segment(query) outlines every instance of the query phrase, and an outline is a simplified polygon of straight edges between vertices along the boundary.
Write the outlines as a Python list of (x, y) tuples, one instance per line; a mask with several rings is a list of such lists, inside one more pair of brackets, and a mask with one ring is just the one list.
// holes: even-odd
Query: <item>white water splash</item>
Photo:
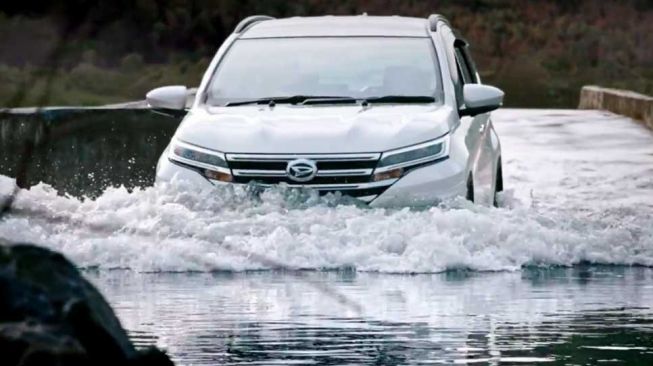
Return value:
[[(457, 268), (480, 270), (515, 270), (528, 265), (571, 265), (584, 261), (597, 263), (653, 266), (653, 134), (628, 119), (609, 114), (589, 111), (540, 111), (508, 110), (495, 114), (495, 122), (502, 138), (505, 181), (508, 189), (502, 196), (502, 209), (478, 207), (459, 200), (428, 209), (370, 209), (346, 198), (331, 196), (323, 197), (295, 190), (273, 189), (255, 197), (242, 187), (228, 187), (198, 192), (188, 189), (182, 183), (127, 192), (124, 188), (110, 188), (94, 201), (59, 196), (45, 184), (20, 192), (14, 206), (16, 212), (0, 222), (0, 237), (40, 244), (61, 251), (82, 267), (127, 268), (139, 271), (202, 271), (264, 269), (280, 264), (290, 267), (316, 269), (349, 267), (361, 271), (402, 272), (436, 272)], [(6, 196), (14, 183), (3, 176), (0, 180), (0, 195)]]

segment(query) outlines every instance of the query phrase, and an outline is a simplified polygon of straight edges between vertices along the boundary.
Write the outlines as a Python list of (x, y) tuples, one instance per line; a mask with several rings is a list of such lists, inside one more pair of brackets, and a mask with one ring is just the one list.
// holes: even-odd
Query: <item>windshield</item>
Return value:
[(295, 96), (344, 97), (363, 99), (387, 96), (424, 96), (433, 97), (437, 103), (442, 101), (442, 89), (433, 44), (429, 38), (337, 37), (325, 38), (290, 38), (242, 39), (235, 41), (226, 54), (212, 78), (207, 93), (207, 103), (213, 105), (225, 105), (249, 100)]

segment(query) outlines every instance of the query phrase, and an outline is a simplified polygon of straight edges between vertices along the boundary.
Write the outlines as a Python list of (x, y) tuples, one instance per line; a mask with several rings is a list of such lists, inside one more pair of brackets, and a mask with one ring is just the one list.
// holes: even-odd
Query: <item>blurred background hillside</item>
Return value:
[(596, 84), (653, 94), (653, 0), (559, 0), (555, 1), (503, 0), (420, 1), (414, 0), (301, 0), (297, 1), (189, 0), (124, 0), (108, 1), (56, 0), (45, 2), (34, 0), (0, 2), (0, 107), (40, 105), (94, 105), (142, 99), (148, 89), (169, 84), (196, 86), (215, 51), (242, 18), (255, 14), (267, 14), (277, 17), (336, 14), (400, 15), (426, 17), (432, 13), (443, 13), (468, 39), (485, 82), (499, 86), (507, 92), (506, 105), (522, 107), (573, 107), (577, 105), (579, 88), (585, 84)]

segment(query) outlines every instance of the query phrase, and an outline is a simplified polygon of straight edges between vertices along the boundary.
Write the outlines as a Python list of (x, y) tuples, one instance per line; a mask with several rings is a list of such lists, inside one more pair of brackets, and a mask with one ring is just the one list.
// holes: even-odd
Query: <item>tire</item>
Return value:
[(503, 186), (503, 182), (502, 165), (501, 158), (499, 158), (498, 161), (496, 175), (495, 190), (494, 194), (493, 203), (494, 207), (499, 207), (498, 204), (498, 193), (503, 191), (504, 187)]
[(468, 177), (466, 185), (467, 187), (466, 195), (466, 199), (471, 202), (474, 202), (474, 188), (473, 177), (471, 173), (470, 174)]

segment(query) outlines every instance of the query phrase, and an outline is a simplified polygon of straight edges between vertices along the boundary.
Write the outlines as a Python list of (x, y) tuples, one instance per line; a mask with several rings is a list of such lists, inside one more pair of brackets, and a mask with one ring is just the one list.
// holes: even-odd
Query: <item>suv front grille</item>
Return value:
[[(377, 153), (363, 153), (361, 154), (226, 154), (227, 163), (232, 171), (234, 183), (241, 183), (245, 184), (253, 182), (258, 184), (269, 185), (284, 183), (290, 186), (308, 187), (325, 193), (339, 191), (345, 194), (356, 197), (367, 197), (371, 199), (385, 190), (395, 181), (394, 179), (377, 182), (372, 182), (371, 178), (381, 154)], [(316, 176), (306, 182), (298, 182), (290, 178), (286, 171), (289, 162), (298, 159), (307, 159), (314, 162), (317, 169)]]
[(242, 158), (238, 160), (229, 160), (229, 165), (231, 169), (254, 170), (278, 170), (285, 171), (288, 162), (299, 158), (304, 158), (316, 161), (316, 164), (319, 171), (351, 169), (375, 169), (378, 159), (372, 161), (364, 160), (319, 160), (307, 157), (309, 155), (300, 155), (296, 158), (293, 158), (281, 160), (241, 160)]

